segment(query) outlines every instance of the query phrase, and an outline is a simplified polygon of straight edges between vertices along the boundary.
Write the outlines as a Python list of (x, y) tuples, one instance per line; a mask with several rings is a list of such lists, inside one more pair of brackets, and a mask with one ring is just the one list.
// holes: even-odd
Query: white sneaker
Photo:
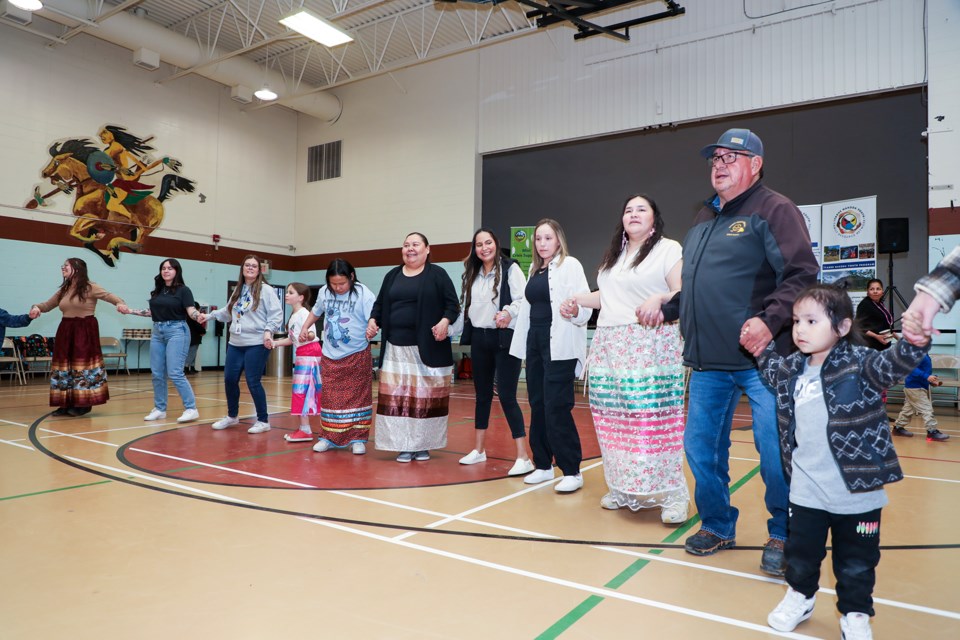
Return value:
[(154, 421), (164, 419), (166, 418), (166, 412), (160, 410), (154, 407), (151, 412), (142, 419), (145, 421)]
[(271, 428), (270, 424), (265, 422), (258, 421), (246, 431), (250, 434), (257, 434), (266, 432), (270, 430)]
[(198, 410), (194, 408), (195, 409), (186, 409), (184, 412), (177, 420), (178, 423), (184, 423), (194, 421), (199, 419), (200, 417)]
[(512, 467), (508, 472), (508, 476), (516, 476), (528, 474), (535, 469), (534, 465), (531, 460), (521, 458), (516, 460), (516, 461)]
[(612, 510), (616, 510), (620, 509), (620, 505), (611, 493), (607, 493), (602, 497), (600, 501), (600, 505), (603, 509)]
[(687, 521), (688, 517), (688, 504), (685, 502), (679, 503), (667, 504), (661, 508), (661, 521), (665, 524), (681, 524)]
[(783, 599), (768, 616), (767, 621), (769, 626), (778, 631), (785, 632), (793, 631), (799, 623), (810, 618), (813, 613), (816, 597), (807, 598), (801, 593), (788, 586), (787, 592)]
[(840, 622), (842, 640), (872, 640), (873, 638), (870, 620), (870, 616), (864, 613), (852, 612), (841, 617)]
[(352, 452), (355, 455), (365, 455), (366, 451), (365, 443), (361, 442), (353, 442), (351, 446)]
[(322, 452), (327, 451), (330, 447), (330, 442), (324, 438), (320, 438), (317, 443), (313, 447), (313, 452)]
[(524, 483), (529, 484), (538, 484), (552, 480), (554, 477), (554, 471), (552, 467), (549, 469), (537, 469), (535, 470), (524, 478)]
[(576, 475), (564, 476), (557, 484), (554, 488), (557, 493), (570, 493), (578, 490), (583, 487), (583, 481), (581, 473)]
[(239, 424), (239, 418), (227, 416), (216, 422), (211, 425), (212, 429), (217, 430), (221, 430)]
[(471, 465), (483, 462), (485, 462), (487, 458), (485, 452), (479, 452), (474, 449), (468, 454), (460, 459), (459, 462), (462, 465)]

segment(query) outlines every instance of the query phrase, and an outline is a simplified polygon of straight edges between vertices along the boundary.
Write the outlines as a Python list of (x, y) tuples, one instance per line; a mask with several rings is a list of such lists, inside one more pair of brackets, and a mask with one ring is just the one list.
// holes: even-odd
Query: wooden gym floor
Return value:
[[(401, 465), (371, 445), (365, 457), (338, 450), (313, 454), (310, 443), (286, 444), (282, 436), (297, 425), (288, 414), (290, 382), (265, 379), (274, 430), (250, 436), (243, 427), (214, 433), (208, 425), (226, 413), (220, 373), (208, 371), (192, 378), (202, 422), (176, 425), (182, 407), (172, 388), (168, 421), (159, 425), (141, 421), (153, 405), (149, 374), (110, 377), (111, 402), (78, 419), (49, 417), (45, 380), (24, 386), (0, 384), (0, 635), (1, 639), (318, 638), (609, 639), (642, 637), (731, 639), (775, 637), (838, 638), (839, 628), (828, 556), (815, 615), (792, 634), (778, 634), (764, 624), (767, 615), (785, 593), (782, 582), (759, 573), (759, 550), (766, 537), (761, 481), (750, 429), (733, 432), (731, 498), (741, 511), (736, 549), (701, 559), (682, 552), (682, 541), (700, 525), (695, 517), (679, 529), (661, 525), (658, 512), (603, 511), (598, 503), (606, 488), (586, 399), (579, 395), (576, 415), (584, 445), (584, 489), (572, 495), (557, 495), (549, 484), (532, 487), (505, 475), (513, 461), (513, 446), (497, 403), (488, 440), (488, 463), (465, 468), (456, 463), (473, 445), (473, 390), (469, 381), (453, 387), (448, 447), (426, 462)], [(877, 638), (909, 639), (960, 638), (960, 499), (960, 423), (956, 409), (938, 409), (941, 430), (953, 437), (946, 443), (926, 443), (919, 421), (911, 427), (918, 437), (895, 440), (907, 478), (889, 488), (891, 503), (884, 512), (874, 631)], [(749, 409), (743, 403), (735, 427), (749, 425)], [(249, 396), (242, 396), (241, 415), (251, 414)]]

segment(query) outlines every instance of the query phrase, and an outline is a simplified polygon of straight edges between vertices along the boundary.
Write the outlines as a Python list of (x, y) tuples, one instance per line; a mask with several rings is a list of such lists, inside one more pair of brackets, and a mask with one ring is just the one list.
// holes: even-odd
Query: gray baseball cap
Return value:
[(710, 157), (716, 148), (722, 148), (747, 152), (757, 156), (764, 156), (763, 144), (759, 137), (748, 129), (734, 128), (726, 131), (715, 144), (708, 145), (700, 151), (700, 155), (705, 158)]

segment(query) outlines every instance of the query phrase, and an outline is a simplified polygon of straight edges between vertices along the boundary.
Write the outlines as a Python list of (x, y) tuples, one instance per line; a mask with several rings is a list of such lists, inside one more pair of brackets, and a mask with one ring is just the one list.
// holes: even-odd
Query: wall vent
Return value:
[(6, 0), (0, 0), (0, 17), (22, 26), (29, 25), (32, 21), (33, 13), (17, 7)]
[(307, 169), (307, 181), (311, 182), (341, 177), (342, 140), (328, 143), (314, 146), (308, 148)]

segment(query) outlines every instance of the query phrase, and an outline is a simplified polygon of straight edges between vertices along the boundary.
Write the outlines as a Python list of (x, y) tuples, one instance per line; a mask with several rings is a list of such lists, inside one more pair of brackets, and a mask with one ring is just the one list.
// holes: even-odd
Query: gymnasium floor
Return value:
[[(371, 445), (365, 457), (339, 451), (313, 454), (310, 443), (286, 444), (282, 436), (297, 424), (288, 414), (290, 382), (265, 379), (274, 430), (250, 436), (243, 427), (214, 433), (208, 425), (226, 413), (220, 373), (208, 372), (192, 377), (203, 421), (178, 426), (179, 400), (172, 390), (169, 422), (155, 425), (141, 420), (153, 405), (149, 374), (110, 377), (111, 401), (82, 418), (49, 417), (45, 380), (37, 379), (25, 387), (0, 382), (0, 635), (1, 639), (318, 638), (608, 639), (645, 637), (730, 639), (775, 637), (839, 638), (839, 628), (828, 555), (815, 615), (792, 634), (780, 634), (765, 626), (766, 615), (785, 593), (782, 582), (759, 573), (759, 547), (766, 541), (761, 481), (750, 429), (735, 431), (731, 454), (732, 500), (741, 509), (737, 548), (702, 559), (683, 553), (682, 540), (699, 527), (696, 517), (677, 529), (661, 525), (658, 512), (603, 511), (597, 503), (605, 491), (602, 467), (585, 397), (579, 396), (576, 415), (584, 445), (584, 489), (572, 495), (557, 495), (550, 484), (532, 487), (505, 475), (512, 463), (512, 443), (496, 402), (486, 464), (463, 468), (456, 461), (473, 447), (473, 389), (469, 382), (454, 386), (448, 447), (426, 462), (401, 465)], [(941, 429), (953, 437), (948, 443), (929, 443), (922, 437), (895, 440), (907, 478), (889, 489), (892, 504), (883, 511), (883, 554), (876, 591), (875, 638), (910, 639), (960, 638), (960, 421), (954, 408), (938, 408)], [(749, 425), (749, 409), (743, 404), (735, 427)], [(245, 394), (240, 414), (248, 416), (253, 408)]]

